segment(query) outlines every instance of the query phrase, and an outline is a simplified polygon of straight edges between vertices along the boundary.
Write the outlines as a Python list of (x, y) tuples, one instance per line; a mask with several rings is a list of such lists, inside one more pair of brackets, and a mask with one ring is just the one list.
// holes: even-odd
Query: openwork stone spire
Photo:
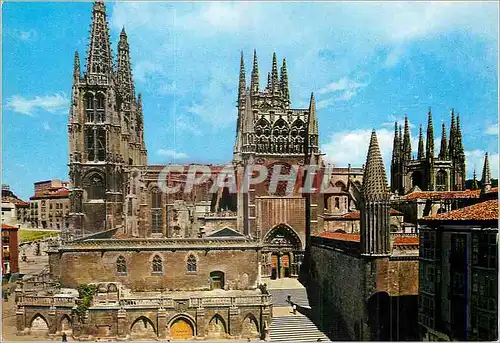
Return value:
[(431, 109), (429, 107), (428, 118), (427, 130), (426, 145), (426, 154), (428, 159), (434, 159), (434, 135), (432, 117)]
[(398, 123), (396, 120), (395, 125), (394, 138), (393, 142), (392, 161), (393, 164), (399, 162), (400, 154), (400, 139), (398, 131)]
[(253, 66), (251, 74), (251, 90), (253, 94), (258, 93), (259, 91), (259, 76), (258, 63), (256, 51), (254, 48), (253, 61)]
[(130, 59), (130, 54), (129, 45), (126, 33), (124, 28), (122, 28), (118, 45), (118, 60), (117, 73), (118, 85), (124, 99), (126, 103), (132, 102), (135, 98), (135, 89), (132, 75)]
[(276, 54), (277, 53), (273, 53), (272, 65), (271, 80), (271, 89), (274, 94), (275, 92), (275, 94), (279, 92), (279, 81), (278, 70)]
[(473, 180), (471, 189), (473, 190), (477, 190), (479, 189), (479, 185), (477, 179), (476, 173), (476, 169), (474, 167), (473, 176)]
[(266, 88), (270, 91), (272, 90), (272, 87), (271, 74), (272, 73), (268, 72), (267, 80), (267, 84)]
[(283, 58), (283, 63), (281, 68), (280, 81), (280, 88), (283, 98), (287, 101), (288, 105), (290, 103), (290, 99), (288, 81), (287, 68), (286, 64), (286, 60), (287, 59)]
[(405, 116), (404, 132), (403, 143), (403, 159), (406, 160), (411, 160), (411, 152), (412, 154), (410, 132), (408, 118), (409, 117)]
[(441, 141), (439, 157), (440, 160), (447, 160), (448, 158), (448, 149), (447, 142), (446, 127), (444, 122), (443, 121), (442, 126)]
[(238, 94), (238, 100), (239, 102), (243, 101), (246, 85), (245, 75), (244, 60), (243, 51), (241, 52), (240, 65), (239, 81)]
[(361, 207), (361, 252), (365, 255), (387, 255), (390, 249), (389, 240), (389, 192), (387, 184), (385, 170), (376, 135), (375, 130), (373, 130), (368, 151), (367, 158), (364, 171)]
[(488, 152), (486, 152), (485, 157), (483, 169), (481, 182), (482, 188), (482, 190), (487, 191), (491, 190), (491, 176), (490, 167), (489, 163)]
[(422, 125), (420, 125), (419, 132), (418, 152), (418, 154), (417, 158), (420, 160), (425, 159), (424, 146), (422, 129)]
[(81, 73), (80, 68), (80, 62), (79, 55), (78, 51), (75, 51), (74, 62), (74, 70), (73, 75), (74, 81), (78, 81), (80, 77)]
[(106, 16), (106, 9), (104, 3), (101, 1), (96, 1), (93, 6), (91, 30), (91, 33), (87, 58), (86, 73), (90, 75), (95, 74), (107, 75), (113, 72), (113, 63), (109, 35), (109, 31)]
[(453, 160), (455, 157), (456, 137), (456, 125), (454, 109), (452, 109), (451, 116), (450, 132), (449, 145), (449, 154), (448, 156)]

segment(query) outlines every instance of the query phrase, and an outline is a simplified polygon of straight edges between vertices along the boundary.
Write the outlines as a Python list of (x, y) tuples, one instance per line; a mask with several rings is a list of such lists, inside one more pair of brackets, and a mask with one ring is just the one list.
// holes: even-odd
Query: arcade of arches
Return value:
[(280, 224), (270, 230), (266, 236), (262, 257), (263, 261), (262, 266), (262, 273), (263, 277), (268, 277), (274, 279), (292, 277), (296, 277), (298, 276), (303, 259), (303, 252), (300, 238), (292, 228), (284, 224)]

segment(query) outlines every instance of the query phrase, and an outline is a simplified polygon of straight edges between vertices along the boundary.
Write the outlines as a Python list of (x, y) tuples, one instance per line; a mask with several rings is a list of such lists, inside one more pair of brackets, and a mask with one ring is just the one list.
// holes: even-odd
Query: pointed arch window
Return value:
[(268, 151), (271, 138), (271, 127), (269, 122), (266, 119), (262, 118), (256, 122), (254, 129), (256, 137), (256, 148), (257, 152), (264, 152)]
[(96, 95), (96, 106), (97, 122), (101, 123), (105, 122), (105, 98), (104, 94), (100, 93)]
[(441, 170), (439, 170), (436, 175), (436, 190), (439, 191), (446, 191), (447, 189), (447, 176), (445, 171)]
[(151, 191), (151, 223), (152, 233), (162, 233), (162, 193), (160, 189), (155, 187)]
[(197, 270), (197, 262), (195, 256), (191, 254), (191, 255), (188, 256), (187, 263), (187, 271), (190, 272), (196, 272)]
[(94, 122), (94, 98), (93, 94), (89, 93), (88, 93), (84, 95), (84, 99), (86, 114), (86, 122)]
[(117, 259), (116, 263), (117, 273), (123, 275), (127, 274), (127, 267), (125, 258), (123, 256), (119, 256)]
[(90, 175), (87, 180), (87, 198), (88, 200), (99, 199), (104, 199), (105, 197), (105, 191), (106, 191), (103, 177), (99, 174), (95, 173), (91, 175)]
[(162, 259), (159, 255), (155, 255), (152, 261), (152, 269), (153, 273), (162, 273), (163, 271), (163, 266)]

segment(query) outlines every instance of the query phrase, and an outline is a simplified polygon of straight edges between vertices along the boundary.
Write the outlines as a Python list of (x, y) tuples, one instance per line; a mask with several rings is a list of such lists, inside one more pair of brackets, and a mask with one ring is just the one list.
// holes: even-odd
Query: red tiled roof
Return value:
[(421, 199), (429, 199), (433, 200), (444, 199), (459, 199), (480, 198), (480, 190), (465, 190), (463, 191), (426, 191), (414, 192), (406, 195), (406, 200)]
[(2, 202), (7, 202), (12, 203), (16, 205), (27, 206), (29, 206), (29, 203), (22, 200), (14, 197), (9, 196), (7, 197), (2, 197)]
[(69, 191), (68, 189), (64, 187), (59, 187), (61, 188), (58, 188), (54, 191), (45, 191), (37, 192), (31, 197), (30, 198), (31, 200), (47, 198), (55, 198), (68, 197), (69, 195)]
[[(324, 219), (340, 219), (355, 220), (359, 220), (360, 218), (360, 211), (353, 211), (351, 212), (346, 213), (343, 215), (339, 216), (327, 215), (328, 217)], [(393, 216), (399, 216), (403, 215), (403, 213), (392, 208), (390, 210), (390, 215)]]
[(498, 199), (493, 199), (459, 209), (431, 216), (425, 217), (424, 220), (498, 220)]
[(18, 230), (18, 227), (6, 224), (2, 224), (2, 230)]
[(419, 237), (417, 236), (398, 236), (396, 237), (395, 237), (393, 242), (395, 246), (396, 245), (418, 245), (419, 243)]
[(331, 239), (346, 241), (356, 242), (360, 242), (360, 236), (359, 234), (351, 233), (329, 232), (323, 232), (319, 234), (319, 237)]

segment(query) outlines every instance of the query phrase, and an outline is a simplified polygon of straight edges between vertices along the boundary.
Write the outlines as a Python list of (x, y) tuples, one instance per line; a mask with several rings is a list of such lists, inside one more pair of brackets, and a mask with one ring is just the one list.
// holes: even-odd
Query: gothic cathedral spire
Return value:
[(246, 84), (245, 75), (244, 58), (243, 51), (241, 51), (240, 66), (239, 77), (238, 96), (238, 104), (239, 104), (244, 100)]
[(485, 152), (485, 157), (483, 169), (481, 183), (481, 187), (483, 191), (489, 191), (491, 188), (491, 175), (489, 161), (488, 156), (488, 152)]
[(254, 48), (253, 61), (253, 66), (251, 74), (251, 90), (252, 94), (257, 94), (259, 91), (259, 76), (258, 63), (256, 51)]
[(74, 83), (77, 83), (79, 81), (81, 73), (80, 68), (80, 62), (79, 55), (78, 51), (75, 51), (74, 60), (74, 66), (73, 77)]
[(101, 1), (96, 1), (93, 6), (92, 16), (91, 33), (86, 63), (86, 75), (110, 75), (113, 71), (113, 63), (110, 44), (108, 24), (106, 18), (106, 9), (104, 3)]
[(406, 115), (405, 118), (404, 130), (403, 147), (403, 160), (409, 161), (412, 158), (411, 153), (412, 153), (411, 148), (411, 144), (410, 133), (408, 117)]
[(310, 153), (317, 152), (318, 148), (318, 138), (319, 132), (318, 127), (318, 123), (316, 115), (316, 109), (314, 93), (311, 93), (309, 108), (309, 114), (307, 126), (308, 128), (308, 145)]
[(375, 131), (373, 129), (371, 137), (364, 171), (361, 206), (361, 225), (360, 229), (361, 243), (361, 252), (365, 255), (385, 255), (389, 253), (389, 192), (387, 184), (385, 170)]
[(271, 84), (271, 87), (270, 91), (274, 94), (278, 94), (279, 92), (279, 80), (277, 62), (276, 54), (274, 51), (272, 61)]
[(283, 63), (281, 68), (280, 83), (280, 90), (283, 97), (283, 98), (288, 105), (290, 104), (290, 99), (288, 81), (287, 68), (286, 64), (286, 60), (287, 59), (283, 58)]
[(427, 130), (426, 145), (426, 155), (427, 159), (432, 160), (434, 159), (434, 135), (432, 117), (431, 109), (429, 107), (428, 118)]
[(448, 158), (448, 150), (447, 143), (446, 128), (445, 124), (443, 121), (442, 126), (441, 140), (440, 151), (439, 156), (438, 156), (440, 160), (447, 160)]
[(424, 144), (423, 140), (422, 125), (420, 125), (419, 132), (418, 150), (418, 154), (417, 156), (418, 160), (421, 160), (425, 159)]
[(118, 45), (118, 59), (117, 72), (118, 86), (123, 98), (128, 105), (135, 99), (135, 89), (132, 75), (130, 59), (130, 53), (128, 41), (126, 33), (124, 28), (122, 28)]

